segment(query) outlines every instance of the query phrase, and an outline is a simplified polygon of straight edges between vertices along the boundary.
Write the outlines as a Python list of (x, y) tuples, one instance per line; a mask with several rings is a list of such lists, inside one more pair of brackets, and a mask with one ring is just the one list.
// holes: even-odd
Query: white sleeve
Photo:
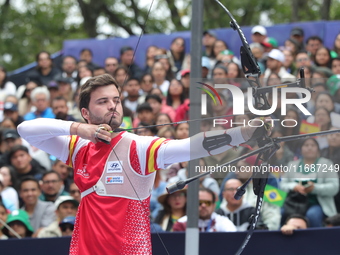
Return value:
[[(244, 142), (245, 141), (241, 133), (241, 128), (237, 127), (226, 130), (217, 130), (205, 132), (200, 133), (189, 138), (180, 140), (172, 140), (163, 145), (160, 149), (158, 153), (157, 163), (162, 169), (173, 163), (182, 162), (217, 154), (225, 151)], [(218, 148), (214, 150), (208, 151), (203, 147), (203, 142), (205, 137), (210, 137), (223, 134), (226, 132), (232, 139), (229, 145), (225, 145)]]
[(70, 128), (73, 122), (54, 119), (42, 118), (32, 120), (28, 121), (25, 121), (18, 126), (18, 132), (22, 138), (32, 145), (50, 154), (55, 156), (65, 163), (68, 157), (69, 151), (68, 147), (70, 138)]

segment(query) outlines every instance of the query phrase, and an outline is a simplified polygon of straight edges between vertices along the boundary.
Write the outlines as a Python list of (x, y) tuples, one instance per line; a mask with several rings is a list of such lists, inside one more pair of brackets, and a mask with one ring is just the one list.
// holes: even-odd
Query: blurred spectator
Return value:
[(113, 78), (114, 76), (115, 70), (116, 70), (119, 64), (118, 61), (118, 59), (114, 57), (108, 57), (105, 59), (104, 66), (105, 64), (105, 69), (106, 73), (110, 74)]
[(264, 47), (259, 43), (251, 43), (250, 46), (250, 48), (256, 60), (257, 61), (261, 71), (261, 74), (263, 74), (265, 70)]
[[(218, 214), (214, 212), (215, 206), (215, 193), (208, 189), (202, 188), (199, 191), (199, 218), (198, 227), (200, 232), (234, 232), (237, 230), (234, 224), (226, 217)], [(187, 216), (184, 216), (177, 221), (173, 227), (173, 231), (185, 231), (186, 227), (187, 220)]]
[(211, 59), (214, 59), (213, 50), (213, 46), (216, 40), (217, 40), (217, 36), (215, 32), (210, 30), (207, 30), (203, 32), (202, 44), (204, 48), (203, 56), (206, 56)]
[[(168, 114), (164, 113), (159, 113), (161, 114), (158, 114), (155, 120), (155, 123), (156, 125), (167, 124), (171, 123), (171, 119)], [(165, 126), (159, 126), (155, 128), (158, 130), (159, 130), (163, 127)]]
[(209, 58), (205, 56), (203, 56), (202, 59), (201, 63), (202, 67), (202, 78), (204, 79), (208, 79), (210, 76), (210, 72), (211, 66)]
[(6, 117), (1, 121), (0, 126), (1, 128), (10, 129), (16, 129), (17, 127), (13, 121), (11, 120), (13, 119), (7, 118)]
[[(156, 55), (155, 58), (155, 63), (158, 62), (162, 63), (165, 69), (166, 75), (166, 80), (168, 80), (169, 81), (175, 77), (175, 72), (173, 72), (173, 66), (170, 62), (170, 60), (168, 56), (164, 54), (165, 55)], [(152, 71), (151, 69), (150, 74)]]
[(299, 47), (299, 42), (294, 39), (290, 38), (285, 41), (285, 49), (286, 49), (292, 52), (293, 56), (295, 56), (301, 49)]
[(212, 71), (212, 78), (214, 83), (217, 84), (223, 84), (227, 83), (228, 73), (228, 72), (227, 68), (223, 65), (216, 65)]
[(323, 46), (323, 40), (318, 36), (311, 36), (308, 38), (307, 39), (305, 48), (310, 55), (313, 62), (315, 61), (315, 56), (317, 49), (318, 49)]
[[(68, 77), (74, 79), (72, 80), (76, 80), (78, 74), (77, 71), (77, 60), (73, 56), (67, 55), (68, 56), (64, 56), (62, 62), (61, 66), (62, 70), (62, 74), (61, 72), (62, 77)], [(73, 90), (75, 90), (75, 87), (73, 87)]]
[(336, 214), (336, 215), (329, 217), (325, 219), (325, 223), (326, 227), (333, 227), (340, 226), (340, 214)]
[(161, 89), (162, 93), (166, 96), (166, 94), (168, 90), (170, 82), (167, 80), (166, 79), (166, 70), (164, 66), (161, 62), (155, 62), (153, 66), (152, 67), (151, 73), (153, 77), (155, 83), (154, 83), (153, 87), (157, 87), (157, 88)]
[(295, 60), (296, 66), (298, 70), (303, 67), (311, 67), (312, 65), (312, 61), (307, 51), (299, 51), (296, 55)]
[(16, 190), (17, 186), (17, 178), (15, 170), (10, 166), (4, 166), (0, 168), (0, 175), (2, 175), (3, 179), (2, 178), (3, 189), (0, 193), (1, 197), (8, 200), (12, 201), (15, 207), (15, 209), (19, 209), (19, 198), (18, 194)]
[(154, 117), (153, 110), (149, 104), (150, 103), (143, 103), (137, 107), (136, 114), (137, 112), (137, 118), (134, 119), (133, 123), (133, 127), (137, 127), (140, 122), (142, 122), (146, 123), (150, 125), (154, 123)]
[(59, 173), (53, 170), (52, 170), (43, 174), (42, 178), (41, 179), (41, 194), (38, 198), (42, 201), (48, 201), (55, 202), (59, 196), (65, 196), (70, 194), (64, 190), (65, 187)]
[[(140, 122), (137, 127), (138, 129), (135, 130), (135, 132), (137, 135), (144, 136), (155, 136), (157, 132), (157, 130), (153, 127), (149, 127), (149, 124), (142, 122)], [(144, 127), (146, 128), (143, 128)]]
[(294, 230), (301, 229), (307, 229), (309, 225), (308, 220), (307, 218), (302, 215), (296, 214), (292, 214), (294, 215), (289, 216), (286, 221), (284, 225), (281, 228), (281, 230), (282, 234), (287, 235), (292, 235), (294, 231)]
[(158, 49), (157, 46), (152, 45), (148, 47), (146, 51), (146, 56), (145, 65), (143, 70), (144, 74), (147, 74), (151, 72), (151, 68), (153, 65), (155, 61), (156, 51)]
[[(320, 129), (320, 131), (326, 131), (330, 129), (332, 125), (331, 122), (330, 112), (324, 107), (317, 107), (314, 113), (315, 118), (314, 119), (314, 124), (317, 124)], [(320, 136), (322, 135), (318, 136), (317, 135), (316, 139), (319, 145), (320, 149), (321, 150), (328, 146), (327, 136)]]
[(319, 67), (315, 66), (315, 67), (313, 70), (311, 78), (312, 86), (317, 83), (322, 83), (326, 84), (327, 81), (333, 74), (330, 68), (326, 67)]
[(189, 124), (185, 122), (183, 123), (178, 124), (175, 128), (175, 139), (182, 139), (189, 138)]
[(81, 196), (80, 191), (76, 184), (73, 181), (70, 185), (69, 192), (72, 197), (80, 203), (81, 199)]
[(331, 67), (332, 73), (336, 75), (340, 75), (340, 57), (335, 57), (337, 58), (333, 58), (331, 61)]
[(79, 66), (78, 69), (78, 76), (77, 78), (78, 82), (78, 86), (81, 86), (86, 82), (83, 80), (87, 80), (84, 78), (93, 77), (93, 73), (94, 69), (89, 65), (85, 64), (87, 65)]
[(19, 195), (23, 202), (21, 209), (26, 211), (28, 213), (30, 222), (35, 232), (40, 228), (45, 227), (52, 223), (55, 219), (55, 205), (51, 202), (47, 202), (39, 200), (39, 197), (41, 193), (39, 184), (37, 180), (31, 176), (27, 176), (21, 180), (19, 187)]
[(4, 117), (10, 118), (15, 124), (15, 126), (17, 126), (22, 122), (24, 121), (23, 117), (19, 115), (18, 110), (18, 109), (17, 105), (11, 102), (6, 102), (4, 105)]
[(222, 57), (223, 55), (221, 53), (226, 50), (228, 50), (228, 48), (227, 43), (222, 40), (216, 40), (213, 45), (212, 53), (212, 57), (213, 57), (215, 61), (212, 64), (212, 66), (215, 66), (215, 64), (223, 62), (222, 61)]
[(62, 179), (64, 186), (64, 190), (68, 192), (70, 188), (70, 185), (73, 181), (73, 175), (72, 173), (73, 169), (69, 166), (60, 160), (58, 159), (56, 159), (53, 164), (51, 169), (59, 173), (61, 179)]
[(151, 74), (148, 73), (143, 75), (140, 83), (141, 84), (141, 88), (143, 92), (144, 96), (146, 94), (149, 94), (153, 87), (154, 82), (153, 78)]
[(167, 183), (166, 182), (162, 180), (162, 175), (161, 171), (156, 171), (156, 174), (153, 188), (151, 192), (150, 203), (150, 211), (152, 219), (155, 219), (160, 209), (162, 209), (162, 205), (158, 202), (159, 195), (160, 196), (166, 192), (166, 187)]
[(55, 118), (55, 116), (52, 111), (52, 110), (49, 106), (50, 94), (46, 87), (37, 87), (32, 91), (31, 95), (31, 99), (33, 104), (36, 108), (36, 111), (27, 113), (24, 117), (25, 120), (30, 120), (38, 118)]
[(59, 227), (61, 231), (61, 235), (64, 236), (72, 236), (74, 228), (75, 222), (75, 216), (67, 216), (59, 223)]
[(290, 33), (290, 38), (292, 38), (296, 40), (299, 44), (299, 48), (302, 49), (304, 49), (304, 30), (302, 28), (298, 27), (294, 27), (294, 29), (293, 27)]
[[(290, 171), (285, 173), (281, 182), (281, 189), (287, 192), (293, 190), (303, 195), (306, 195), (308, 199), (308, 208), (305, 216), (308, 218), (311, 227), (322, 227), (324, 219), (327, 215), (329, 217), (336, 214), (336, 209), (333, 197), (339, 192), (339, 180), (336, 172), (330, 171), (331, 167), (334, 169), (334, 165), (330, 160), (320, 157), (320, 151), (318, 143), (314, 138), (307, 138), (302, 142), (301, 149), (302, 159), (291, 162), (288, 165), (289, 169), (296, 169), (296, 171)], [(321, 164), (327, 170), (326, 172), (316, 171), (311, 171), (314, 167), (317, 171), (317, 164)], [(283, 219), (288, 216), (283, 210)]]
[(0, 202), (2, 202), (8, 210), (9, 211), (13, 211), (18, 209), (12, 200), (5, 197), (1, 197), (3, 196), (1, 194), (5, 187), (4, 182), (4, 178), (0, 172)]
[(75, 121), (75, 118), (71, 115), (68, 114), (69, 110), (67, 103), (67, 101), (64, 97), (60, 96), (58, 96), (52, 100), (51, 107), (56, 119), (58, 119), (70, 121)]
[(94, 68), (93, 72), (93, 76), (98, 76), (106, 73), (106, 72), (105, 68), (99, 66), (95, 68)]
[(184, 87), (184, 93), (186, 98), (189, 98), (190, 79), (190, 70), (188, 69), (184, 69), (186, 70), (182, 70), (180, 74), (181, 74), (181, 78), (180, 79)]
[(333, 50), (332, 48), (333, 53), (332, 57), (334, 58), (340, 56), (340, 34), (339, 32), (336, 36), (335, 40), (334, 41)]
[(92, 62), (93, 56), (92, 50), (88, 48), (85, 48), (81, 50), (80, 55), (80, 61), (82, 61), (82, 60), (86, 62), (86, 65), (90, 66), (93, 71), (97, 66), (97, 65)]
[(42, 179), (41, 178), (43, 173), (47, 170), (41, 166), (36, 160), (32, 159), (32, 158), (29, 153), (27, 147), (26, 147), (22, 145), (16, 145), (9, 151), (8, 158), (8, 159), (10, 163), (14, 168), (17, 173), (19, 179), (21, 179), (26, 176), (33, 176), (38, 180)]
[(242, 185), (241, 181), (237, 179), (229, 179), (225, 184), (223, 192), (223, 196), (227, 202), (226, 207), (219, 208), (216, 212), (221, 215), (226, 216), (233, 222), (237, 229), (237, 231), (246, 231), (250, 225), (250, 217), (255, 214), (255, 208), (251, 206), (244, 201), (242, 196), (241, 199), (237, 200), (234, 197), (238, 187)]
[(284, 66), (284, 63), (285, 59), (284, 55), (281, 51), (277, 49), (274, 49), (269, 52), (267, 62), (267, 68), (264, 74), (264, 78), (268, 78), (269, 74), (273, 72), (277, 73), (281, 78), (281, 81), (287, 80), (291, 80), (291, 81), (295, 80), (295, 76), (287, 72), (287, 71)]
[(8, 237), (3, 233), (3, 229), (6, 227), (2, 224), (1, 220), (2, 221), (6, 223), (8, 214), (7, 209), (0, 199), (0, 221), (1, 219), (0, 224), (0, 240), (8, 239)]
[(281, 84), (281, 80), (280, 76), (276, 73), (272, 72), (268, 77), (266, 82), (266, 86), (273, 86)]
[(163, 209), (159, 211), (156, 217), (155, 218), (154, 222), (160, 225), (164, 231), (173, 231), (173, 227), (179, 218), (183, 217), (186, 213), (186, 202), (187, 200), (186, 195), (187, 193), (185, 189), (184, 190), (180, 190), (171, 194), (169, 194), (165, 191), (163, 194), (158, 197), (158, 201), (163, 207)]
[[(79, 204), (79, 202), (74, 199), (70, 196), (61, 196), (55, 201), (54, 205), (56, 209), (55, 213), (56, 215), (56, 220), (52, 222), (52, 223), (45, 227), (40, 229), (39, 231), (35, 233), (35, 236), (39, 238), (60, 237), (62, 236), (62, 229), (61, 229), (59, 224), (60, 224), (65, 220), (63, 227), (63, 232), (67, 232), (66, 225), (67, 221), (70, 220), (68, 217), (75, 217), (76, 215)], [(74, 226), (74, 218), (72, 222)]]
[(51, 104), (52, 100), (60, 95), (59, 90), (59, 89), (58, 85), (56, 81), (51, 81), (47, 86), (48, 90), (50, 94), (50, 100), (49, 104)]
[(141, 102), (142, 104), (140, 97), (140, 90), (141, 88), (140, 83), (138, 79), (132, 77), (127, 80), (124, 86), (124, 92), (128, 93), (127, 94), (122, 103), (123, 103), (124, 106), (128, 108), (134, 113), (136, 112), (137, 107)]
[(251, 30), (251, 38), (252, 42), (257, 43), (263, 43), (267, 37), (267, 32), (266, 28), (260, 25), (256, 25), (258, 26), (254, 26)]
[(315, 57), (315, 65), (317, 66), (331, 68), (331, 57), (330, 50), (327, 48), (322, 46), (316, 50)]
[(170, 106), (165, 104), (162, 104), (162, 100), (159, 96), (155, 95), (147, 95), (145, 99), (145, 102), (149, 103), (153, 111), (154, 116), (156, 116), (161, 113), (165, 113), (168, 114), (171, 119), (172, 120), (176, 119), (175, 118), (176, 113), (174, 109)]
[(285, 58), (284, 65), (285, 69), (286, 67), (287, 72), (291, 74), (295, 74), (297, 71), (296, 67), (294, 62), (295, 54), (293, 54), (293, 52), (287, 49), (284, 49), (283, 52)]
[(114, 77), (121, 89), (127, 80), (131, 77), (133, 77), (128, 74), (128, 70), (127, 67), (123, 66), (118, 66), (114, 73)]
[(139, 79), (140, 79), (143, 73), (142, 72), (140, 68), (134, 62), (133, 55), (134, 57), (134, 52), (132, 47), (128, 46), (125, 46), (120, 49), (120, 64), (124, 66), (128, 69), (129, 74), (131, 77), (135, 77)]
[(181, 37), (177, 37), (173, 39), (171, 43), (170, 48), (167, 52), (167, 54), (169, 58), (170, 64), (172, 66), (172, 70), (175, 74), (176, 73), (182, 69), (182, 65), (185, 57), (185, 42), (183, 38)]
[(28, 81), (25, 86), (20, 86), (25, 88), (24, 89), (22, 96), (19, 100), (18, 107), (19, 115), (22, 116), (23, 116), (32, 111), (34, 111), (35, 106), (34, 108), (31, 98), (31, 92), (37, 87), (41, 84), (36, 81)]
[(71, 85), (73, 81), (72, 78), (67, 77), (57, 76), (55, 79), (58, 85), (58, 89), (59, 95), (60, 96), (64, 97), (70, 104), (72, 104), (73, 96), (73, 92), (72, 87)]
[(162, 128), (158, 130), (157, 135), (158, 137), (162, 137), (168, 139), (174, 139), (175, 137), (175, 129), (173, 127), (169, 126), (163, 126)]
[[(27, 213), (23, 210), (16, 210), (8, 214), (7, 221), (8, 226), (12, 228), (16, 234), (23, 238), (31, 237), (34, 231), (29, 221), (29, 218)], [(3, 233), (7, 235), (10, 238), (16, 238), (17, 236), (6, 228), (3, 228)]]
[[(167, 93), (166, 104), (172, 108), (173, 110), (177, 110), (177, 109), (180, 105), (184, 103), (185, 97), (184, 91), (184, 87), (180, 80), (174, 79), (172, 79)], [(171, 118), (174, 119), (174, 116)]]
[(48, 86), (49, 82), (53, 80), (55, 76), (56, 76), (61, 73), (58, 69), (53, 66), (53, 64), (50, 53), (45, 51), (41, 51), (36, 55), (36, 59), (37, 65), (35, 70), (30, 73), (29, 72), (29, 77), (33, 76), (38, 78), (43, 85)]
[(15, 84), (8, 80), (7, 71), (4, 66), (1, 66), (0, 64), (0, 101), (3, 101), (7, 95), (15, 95), (17, 89)]

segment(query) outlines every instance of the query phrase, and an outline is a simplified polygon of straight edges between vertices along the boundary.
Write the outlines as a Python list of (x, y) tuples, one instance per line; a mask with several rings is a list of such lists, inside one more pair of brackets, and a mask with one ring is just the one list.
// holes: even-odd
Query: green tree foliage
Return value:
[[(127, 0), (22, 0), (23, 6), (13, 5), (19, 1), (11, 0), (0, 0), (0, 38), (1, 42), (0, 53), (0, 63), (6, 66), (9, 71), (27, 64), (35, 60), (35, 56), (39, 51), (44, 50), (55, 52), (62, 49), (63, 40), (85, 38), (121, 36), (121, 34), (138, 36), (142, 33), (164, 33), (190, 29), (191, 6), (192, 0), (154, 0), (149, 14), (152, 1)], [(324, 19), (340, 19), (340, 0), (243, 0), (231, 1), (221, 0), (233, 14), (241, 26), (251, 26), (259, 23), (264, 13), (273, 24)], [(204, 0), (204, 15), (203, 20), (205, 29), (214, 28), (229, 27), (229, 18), (214, 0)], [(101, 19), (106, 21), (112, 28), (110, 32), (103, 31), (99, 25)], [(189, 21), (184, 24), (184, 17)]]

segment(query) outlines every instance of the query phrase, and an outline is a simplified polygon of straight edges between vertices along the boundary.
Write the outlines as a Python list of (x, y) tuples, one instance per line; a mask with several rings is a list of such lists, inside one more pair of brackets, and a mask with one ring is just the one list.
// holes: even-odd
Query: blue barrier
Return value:
[[(109, 56), (119, 57), (119, 51), (122, 46), (130, 46), (135, 49), (139, 38), (138, 36), (133, 36), (128, 38), (112, 38), (101, 40), (94, 39), (68, 40), (64, 41), (63, 48), (64, 55), (70, 55), (79, 58), (80, 52), (83, 48), (88, 48), (92, 50), (94, 55), (93, 62), (103, 67), (105, 58)], [(317, 35), (323, 39), (326, 46), (332, 48), (336, 36), (340, 31), (340, 21), (317, 21), (313, 22), (306, 22), (275, 25), (267, 28), (267, 36), (276, 38), (280, 47), (284, 44), (285, 40), (289, 38), (290, 32), (292, 28), (298, 26), (304, 29), (306, 39), (310, 36)], [(183, 32), (178, 32), (167, 35), (163, 34), (148, 34), (142, 36), (135, 55), (135, 61), (140, 67), (144, 66), (145, 57), (147, 48), (152, 45), (168, 49), (173, 39), (179, 36), (184, 38), (186, 46), (186, 52), (190, 51), (190, 31), (185, 31)], [(222, 28), (220, 29), (214, 29), (217, 35), (218, 39), (224, 40), (232, 51), (238, 56), (241, 43), (238, 33), (229, 28)], [(249, 43), (251, 43), (251, 27), (241, 27)]]
[[(293, 254), (302, 255), (306, 254), (311, 255), (331, 255), (340, 254), (340, 244), (339, 240), (340, 232), (340, 227), (326, 228), (302, 230), (297, 231), (291, 236), (286, 236), (277, 231), (255, 231), (243, 253), (245, 255), (252, 255), (256, 254), (265, 255), (295, 255)], [(0, 240), (0, 255), (61, 255), (68, 254), (70, 239), (68, 236), (61, 238), (27, 239), (20, 239)], [(200, 248), (199, 246), (200, 255), (231, 255), (236, 253), (246, 235), (244, 231), (234, 233), (200, 233)], [(184, 255), (185, 239), (185, 233), (158, 233), (164, 243), (168, 252), (172, 255)], [(152, 234), (153, 255), (167, 254), (156, 233)]]

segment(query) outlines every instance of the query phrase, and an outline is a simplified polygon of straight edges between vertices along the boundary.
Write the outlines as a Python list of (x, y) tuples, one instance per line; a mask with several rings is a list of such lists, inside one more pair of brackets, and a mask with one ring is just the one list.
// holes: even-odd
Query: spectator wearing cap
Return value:
[(266, 28), (260, 25), (256, 25), (258, 26), (254, 26), (251, 30), (251, 38), (252, 42), (257, 43), (262, 43), (266, 40), (267, 36), (267, 32)]
[(48, 90), (50, 94), (50, 102), (51, 104), (52, 100), (60, 95), (59, 90), (58, 84), (54, 79), (52, 82), (51, 80), (47, 86)]
[(284, 55), (281, 51), (277, 49), (274, 49), (269, 52), (267, 62), (267, 68), (264, 74), (264, 78), (268, 78), (271, 73), (277, 73), (283, 82), (283, 79), (294, 81), (292, 80), (295, 79), (295, 76), (287, 72), (287, 71), (284, 66), (284, 63), (285, 59)]
[(138, 65), (135, 64), (134, 61), (133, 57), (134, 53), (133, 48), (129, 46), (125, 46), (120, 49), (120, 64), (126, 67), (129, 71), (130, 78), (131, 77), (135, 77), (140, 79), (143, 74), (141, 70)]
[(2, 138), (3, 144), (2, 149), (3, 155), (1, 156), (2, 158), (2, 160), (1, 160), (3, 164), (8, 164), (8, 162), (6, 158), (8, 156), (8, 152), (16, 145), (22, 145), (22, 141), (23, 141), (20, 137), (16, 129), (5, 129), (2, 134)]
[(25, 120), (30, 120), (38, 118), (55, 118), (55, 114), (54, 116), (52, 109), (49, 107), (50, 99), (50, 94), (47, 88), (45, 87), (37, 87), (32, 91), (31, 95), (31, 99), (33, 104), (36, 108), (37, 109), (33, 112), (27, 113), (24, 117)]
[(10, 238), (17, 238), (17, 234), (20, 238), (24, 238), (31, 237), (34, 231), (29, 221), (29, 218), (27, 213), (23, 210), (15, 210), (9, 214), (7, 218), (7, 222), (8, 226), (12, 228), (16, 234), (15, 234), (11, 231), (10, 231), (6, 228), (3, 229), (3, 233), (9, 237)]
[(137, 119), (136, 117), (133, 122), (133, 127), (137, 127), (140, 122), (143, 122), (148, 124), (151, 125), (154, 123), (155, 119), (155, 115), (153, 114), (153, 110), (149, 103), (145, 102), (138, 106), (136, 111), (137, 115)]
[(311, 57), (311, 58), (314, 63), (315, 59), (315, 55), (317, 50), (323, 46), (323, 40), (318, 36), (311, 36), (307, 39), (305, 48)]
[(10, 118), (15, 124), (15, 126), (18, 126), (22, 121), (23, 123), (24, 119), (23, 117), (19, 115), (18, 108), (19, 107), (15, 104), (11, 102), (5, 102), (4, 107), (4, 117)]
[(46, 227), (40, 229), (36, 234), (37, 238), (59, 237), (63, 236), (62, 235), (62, 231), (60, 230), (65, 229), (66, 231), (66, 225), (64, 225), (62, 229), (59, 226), (68, 223), (72, 224), (74, 227), (74, 221), (77, 211), (79, 204), (80, 203), (73, 198), (74, 197), (68, 196), (61, 196), (55, 201), (54, 205), (56, 209), (55, 212), (56, 216), (56, 220), (54, 221)]
[(29, 175), (33, 176), (37, 179), (40, 180), (42, 176), (42, 174), (47, 171), (46, 170), (39, 162), (32, 158), (29, 153), (28, 148), (22, 145), (15, 145), (9, 152), (7, 157), (10, 164), (15, 169), (19, 179)]
[(302, 50), (304, 49), (304, 30), (300, 27), (294, 27), (290, 32), (290, 38), (294, 39), (295, 40), (299, 43), (299, 47), (301, 51)]
[(72, 236), (74, 228), (75, 222), (75, 216), (67, 216), (59, 223), (59, 227), (61, 231), (61, 235), (64, 236)]
[(31, 176), (27, 176), (20, 181), (19, 188), (19, 195), (22, 200), (23, 204), (24, 205), (20, 208), (28, 213), (30, 223), (35, 231), (38, 231), (38, 229), (45, 227), (49, 225), (54, 221), (56, 217), (55, 213), (55, 205), (51, 202), (47, 202), (39, 200), (39, 197), (41, 193), (40, 188), (39, 182), (35, 178)]
[(75, 121), (75, 118), (71, 115), (68, 114), (69, 108), (67, 104), (67, 100), (63, 97), (61, 96), (57, 96), (59, 97), (54, 98), (51, 103), (51, 106), (56, 119), (58, 119), (70, 121)]
[(203, 56), (207, 56), (207, 57), (212, 59), (214, 58), (213, 51), (213, 46), (216, 40), (217, 40), (217, 36), (215, 32), (211, 30), (207, 30), (203, 32), (202, 44), (204, 48)]
[(69, 77), (67, 77), (59, 76), (55, 78), (56, 83), (57, 81), (58, 86), (59, 96), (65, 97), (64, 98), (68, 101), (66, 102), (70, 102), (70, 104), (72, 104), (73, 96), (73, 92), (72, 85), (73, 79)]
[(118, 59), (114, 57), (107, 57), (104, 62), (104, 66), (106, 73), (110, 74), (113, 78), (114, 76), (115, 70), (116, 70), (119, 64)]

